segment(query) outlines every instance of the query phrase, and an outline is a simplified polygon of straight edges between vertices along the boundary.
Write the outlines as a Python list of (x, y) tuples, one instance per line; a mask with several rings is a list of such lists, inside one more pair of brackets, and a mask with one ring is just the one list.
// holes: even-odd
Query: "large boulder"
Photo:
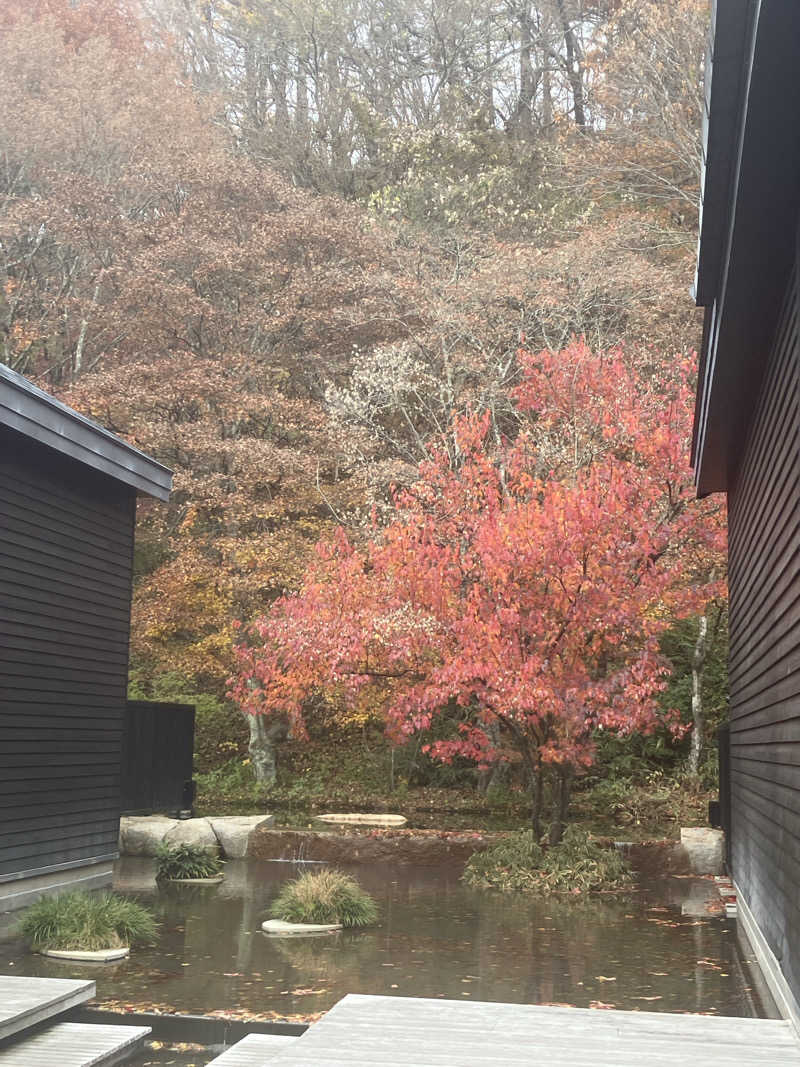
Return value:
[(691, 872), (700, 875), (718, 875), (723, 872), (724, 864), (724, 831), (707, 827), (694, 827), (692, 828), (681, 828), (681, 845), (687, 852)]
[(208, 820), (226, 859), (241, 859), (247, 856), (250, 839), (253, 832), (257, 827), (265, 827), (274, 822), (274, 815), (255, 815), (253, 816), (240, 816), (210, 817)]
[(195, 818), (176, 822), (176, 825), (165, 834), (164, 841), (171, 846), (186, 844), (208, 849), (217, 852), (219, 848), (219, 843), (209, 820), (205, 818)]
[(134, 856), (154, 856), (158, 846), (169, 832), (179, 825), (178, 820), (156, 815), (157, 816), (123, 816), (120, 821), (119, 850), (121, 855)]

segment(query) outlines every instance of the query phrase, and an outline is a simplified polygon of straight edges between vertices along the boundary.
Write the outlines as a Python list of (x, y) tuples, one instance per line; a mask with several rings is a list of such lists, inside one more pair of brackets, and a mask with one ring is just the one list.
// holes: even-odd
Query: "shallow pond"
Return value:
[(194, 1013), (227, 1012), (243, 1016), (297, 1018), (323, 1012), (348, 992), (618, 1008), (739, 1015), (773, 1014), (756, 991), (732, 921), (708, 915), (704, 906), (715, 894), (713, 881), (670, 877), (623, 897), (563, 898), (536, 901), (520, 895), (470, 889), (459, 882), (457, 869), (356, 865), (351, 871), (378, 900), (382, 917), (377, 928), (312, 939), (272, 939), (260, 933), (260, 923), (281, 883), (302, 869), (293, 863), (244, 861), (227, 863), (225, 881), (216, 887), (172, 886), (156, 889), (151, 860), (126, 859), (117, 864), (116, 887), (154, 906), (161, 924), (159, 946), (135, 951), (129, 960), (111, 966), (69, 965), (29, 954), (14, 937), (0, 941), (0, 973), (96, 978), (101, 1004)]

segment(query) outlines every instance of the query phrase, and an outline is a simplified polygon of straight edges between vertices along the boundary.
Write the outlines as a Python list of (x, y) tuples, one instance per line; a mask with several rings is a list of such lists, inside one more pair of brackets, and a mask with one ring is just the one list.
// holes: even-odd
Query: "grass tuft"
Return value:
[(361, 927), (376, 923), (378, 916), (377, 905), (371, 896), (363, 890), (353, 878), (334, 868), (320, 871), (305, 873), (284, 885), (270, 909), (271, 918), (297, 923), (340, 924), (344, 927)]
[(161, 842), (156, 851), (156, 879), (194, 879), (214, 877), (222, 871), (222, 861), (216, 853), (209, 849), (190, 844), (169, 845)]
[(25, 914), (20, 928), (35, 950), (79, 950), (90, 951), (128, 946), (137, 943), (151, 943), (155, 940), (156, 923), (149, 910), (134, 900), (111, 893), (91, 893), (76, 891), (54, 896), (44, 896), (34, 903)]
[(543, 895), (562, 892), (581, 893), (622, 889), (631, 882), (630, 867), (616, 849), (600, 846), (585, 830), (572, 826), (567, 828), (560, 844), (549, 848), (542, 848), (530, 830), (509, 834), (492, 847), (471, 857), (464, 870), (463, 879), (467, 884), (482, 888), (528, 891)]

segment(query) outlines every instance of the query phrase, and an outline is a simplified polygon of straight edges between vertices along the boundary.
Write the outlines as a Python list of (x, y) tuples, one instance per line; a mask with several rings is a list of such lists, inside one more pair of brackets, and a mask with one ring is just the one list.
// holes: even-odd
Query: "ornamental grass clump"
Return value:
[(367, 926), (376, 922), (378, 915), (377, 905), (371, 896), (363, 890), (353, 878), (334, 868), (320, 871), (305, 873), (285, 885), (270, 907), (271, 918), (293, 923), (340, 924), (346, 928)]
[(474, 854), (465, 867), (463, 879), (467, 884), (478, 887), (525, 891), (545, 895), (553, 893), (582, 893), (621, 890), (631, 883), (630, 867), (616, 849), (602, 846), (592, 839), (588, 833), (576, 827), (568, 827), (559, 845), (543, 848), (530, 830), (512, 833), (484, 852)]
[(155, 940), (156, 924), (153, 916), (147, 908), (133, 900), (113, 893), (91, 893), (76, 891), (54, 896), (43, 896), (26, 911), (20, 929), (35, 951), (58, 950), (94, 951), (126, 947), (138, 943), (151, 943)]
[(218, 855), (210, 849), (190, 844), (170, 845), (162, 842), (156, 850), (156, 880), (165, 880), (202, 879), (215, 877), (222, 872), (222, 861)]

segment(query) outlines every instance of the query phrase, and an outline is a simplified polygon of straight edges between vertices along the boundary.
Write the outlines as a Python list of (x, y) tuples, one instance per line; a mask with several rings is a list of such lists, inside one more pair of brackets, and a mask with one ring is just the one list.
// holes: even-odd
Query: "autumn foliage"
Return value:
[[(494, 6), (462, 0), (447, 10), (383, 3), (375, 20), (336, 0), (324, 14), (303, 0), (283, 8), (126, 0), (7, 0), (0, 12), (0, 252), (0, 359), (174, 469), (176, 487), (168, 506), (139, 502), (131, 662), (145, 693), (175, 675), (190, 692), (221, 694), (234, 664), (235, 621), (263, 617), (248, 641), (237, 692), (244, 706), (266, 713), (288, 706), (299, 732), (308, 696), (318, 693), (350, 719), (384, 714), (395, 739), (436, 722), (441, 758), (525, 761), (534, 782), (564, 779), (590, 759), (597, 727), (648, 728), (663, 667), (654, 650), (661, 628), (704, 598), (714, 568), (686, 471), (688, 364), (636, 351), (686, 349), (695, 341), (684, 246), (693, 244), (695, 109), (701, 41), (697, 0), (671, 6), (628, 0), (583, 15), (579, 5)], [(568, 340), (583, 334), (602, 357)]]
[(268, 715), (288, 711), (296, 733), (303, 734), (303, 708), (312, 693), (332, 693), (352, 707), (365, 701), (382, 706), (390, 735), (398, 741), (446, 716), (457, 725), (450, 738), (432, 743), (430, 752), (445, 761), (464, 756), (481, 764), (514, 755), (522, 761), (530, 784), (533, 826), (540, 832), (545, 779), (552, 779), (554, 840), (560, 835), (573, 774), (591, 762), (595, 731), (651, 731), (659, 721), (658, 697), (668, 667), (658, 654), (658, 638), (674, 615), (698, 610), (714, 592), (713, 563), (722, 547), (719, 519), (694, 499), (687, 459), (692, 361), (677, 356), (657, 378), (646, 356), (592, 352), (581, 342), (557, 353), (519, 353), (524, 376), (515, 399), (526, 426), (515, 440), (493, 448), (486, 415), (460, 419), (455, 429), (459, 460), (433, 446), (414, 487), (397, 495), (393, 520), (360, 549), (342, 532), (320, 546), (299, 594), (282, 598), (248, 630), (239, 649), (240, 669), (232, 690), (245, 712)]

